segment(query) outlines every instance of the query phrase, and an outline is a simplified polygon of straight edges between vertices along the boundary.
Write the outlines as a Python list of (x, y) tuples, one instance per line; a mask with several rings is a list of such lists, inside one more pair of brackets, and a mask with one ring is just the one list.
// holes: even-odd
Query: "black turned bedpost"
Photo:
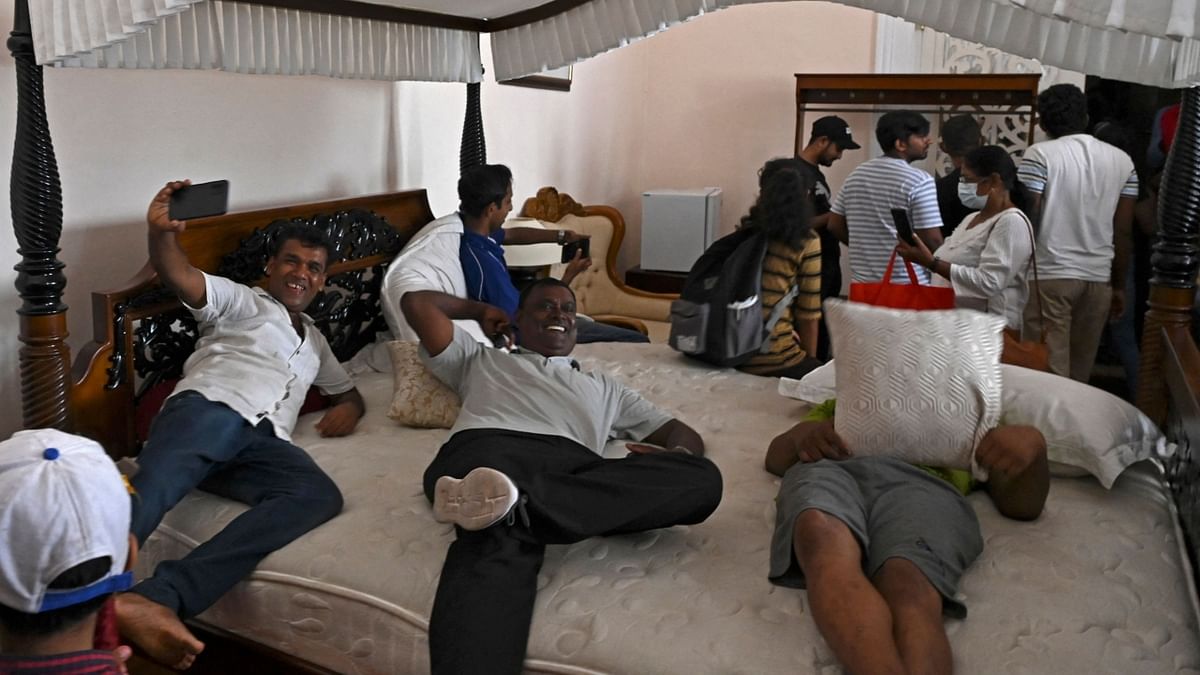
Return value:
[(1179, 126), (1164, 170), (1158, 204), (1158, 239), (1153, 248), (1151, 288), (1143, 335), (1137, 400), (1139, 408), (1160, 425), (1166, 421), (1168, 402), (1164, 371), (1164, 333), (1189, 332), (1200, 259), (1200, 247), (1197, 238), (1200, 233), (1200, 106), (1200, 88), (1194, 87), (1184, 91)]
[(486, 164), (486, 146), (482, 121), (481, 104), (481, 82), (467, 83), (467, 96), (464, 123), (460, 146), (460, 173), (473, 166)]
[(42, 69), (35, 61), (27, 0), (15, 0), (14, 28), (7, 43), (15, 61), (17, 89), (17, 119), (10, 187), (12, 221), (22, 260), (14, 267), (18, 273), (15, 285), (23, 302), (19, 310), (20, 332), (19, 368), (21, 383), (24, 428), (64, 428), (68, 425), (69, 352), (66, 342), (66, 307), (61, 300), (66, 283), (62, 262), (56, 258), (62, 227), (62, 198), (60, 181), (46, 116)]

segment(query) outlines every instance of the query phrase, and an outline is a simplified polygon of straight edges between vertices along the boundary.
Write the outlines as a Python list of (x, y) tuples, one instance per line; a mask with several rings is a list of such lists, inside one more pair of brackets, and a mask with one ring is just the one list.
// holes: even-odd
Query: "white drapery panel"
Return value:
[(734, 5), (777, 0), (594, 0), (544, 20), (492, 33), (492, 56), (496, 80), (504, 80), (520, 77), (571, 64), (653, 34), (703, 13)]
[[(1200, 82), (1200, 24), (1195, 0), (835, 0), (841, 3), (883, 13), (1053, 66), (1099, 76), (1166, 87), (1181, 87)], [(551, 18), (491, 34), (496, 79), (509, 79), (564, 66), (615, 48), (695, 16), (733, 5), (776, 0), (593, 0)]]
[(327, 76), (358, 79), (477, 82), (483, 75), (476, 32), (338, 16), (218, 0), (30, 0), (31, 23), (38, 63), (85, 67), (215, 69), (241, 73)]

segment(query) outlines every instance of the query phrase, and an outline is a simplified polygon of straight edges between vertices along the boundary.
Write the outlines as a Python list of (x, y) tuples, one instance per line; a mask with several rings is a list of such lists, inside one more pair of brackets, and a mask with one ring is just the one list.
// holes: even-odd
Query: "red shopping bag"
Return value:
[(879, 282), (856, 282), (850, 284), (849, 295), (850, 301), (897, 309), (926, 310), (951, 309), (955, 307), (955, 296), (952, 288), (920, 285), (912, 264), (906, 260), (904, 261), (910, 282), (909, 284), (893, 284), (892, 279), (894, 265), (898, 256), (897, 251), (892, 252), (883, 280)]

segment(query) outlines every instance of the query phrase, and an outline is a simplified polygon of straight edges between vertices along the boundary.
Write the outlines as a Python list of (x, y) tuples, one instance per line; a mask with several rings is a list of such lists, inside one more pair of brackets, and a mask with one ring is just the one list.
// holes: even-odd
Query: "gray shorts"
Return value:
[(792, 466), (783, 477), (777, 501), (777, 521), (772, 542), (770, 580), (778, 585), (805, 588), (804, 576), (793, 554), (794, 521), (804, 510), (817, 509), (845, 523), (863, 549), (864, 573), (871, 579), (888, 558), (899, 557), (914, 563), (943, 597), (943, 614), (955, 618), (966, 617), (966, 607), (954, 597), (961, 575), (982, 551), (983, 543), (977, 518), (972, 507), (950, 484), (902, 461), (885, 458), (866, 457), (837, 461), (825, 460)]

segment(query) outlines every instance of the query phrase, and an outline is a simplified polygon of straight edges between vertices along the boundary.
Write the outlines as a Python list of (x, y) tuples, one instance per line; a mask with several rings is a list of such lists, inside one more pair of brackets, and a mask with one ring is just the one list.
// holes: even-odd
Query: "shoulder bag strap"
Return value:
[(1020, 209), (1017, 209), (1018, 213), (1026, 224), (1031, 238), (1031, 253), (1030, 258), (1033, 275), (1033, 283), (1040, 321), (1040, 333), (1039, 340), (1042, 344), (1046, 344), (1046, 323), (1044, 315), (1041, 291), (1038, 276), (1036, 257), (1036, 238), (1031, 221)]

